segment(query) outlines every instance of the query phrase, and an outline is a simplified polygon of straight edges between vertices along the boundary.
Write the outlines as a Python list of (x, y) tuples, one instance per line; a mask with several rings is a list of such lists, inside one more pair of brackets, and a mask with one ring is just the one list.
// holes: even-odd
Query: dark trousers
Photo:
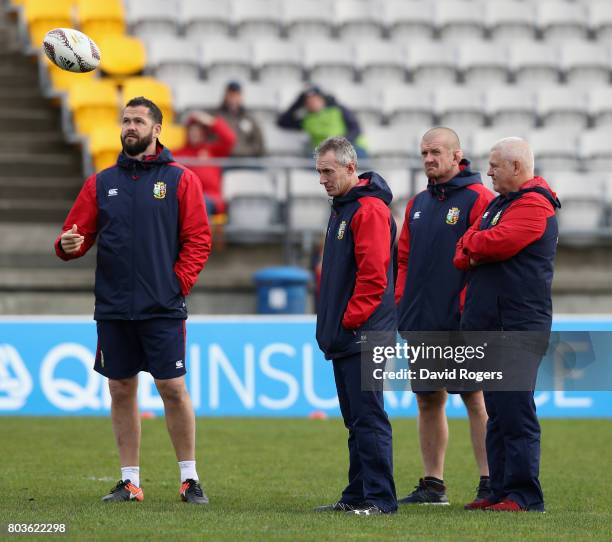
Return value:
[(544, 511), (543, 495), (539, 479), (540, 447), (540, 427), (537, 417), (533, 391), (512, 391), (490, 392), (484, 391), (484, 399), (489, 419), (487, 425), (486, 444), (487, 456), (490, 474), (490, 484), (495, 500), (509, 498), (525, 508), (536, 511)]
[(392, 429), (384, 407), (383, 395), (381, 391), (361, 391), (361, 363), (359, 355), (333, 360), (334, 374), (341, 412), (346, 426), (349, 431), (348, 445), (349, 451), (349, 482), (342, 494), (341, 501), (352, 504), (368, 503), (373, 504), (386, 511), (395, 511), (397, 507), (396, 492), (393, 478)]

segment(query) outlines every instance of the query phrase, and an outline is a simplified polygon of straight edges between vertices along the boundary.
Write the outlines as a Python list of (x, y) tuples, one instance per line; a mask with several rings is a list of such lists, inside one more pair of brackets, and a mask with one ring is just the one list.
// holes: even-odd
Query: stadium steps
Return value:
[(2, 129), (0, 136), (0, 223), (13, 222), (29, 223), (62, 222), (83, 182), (81, 153), (79, 148), (67, 144), (62, 133), (60, 111), (56, 104), (44, 97), (39, 84), (37, 59), (24, 56), (19, 52), (15, 21), (0, 9), (0, 125)]

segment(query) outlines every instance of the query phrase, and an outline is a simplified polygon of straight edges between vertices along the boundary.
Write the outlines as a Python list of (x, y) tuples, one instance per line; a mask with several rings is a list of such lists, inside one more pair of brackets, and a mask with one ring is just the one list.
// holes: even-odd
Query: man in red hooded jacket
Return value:
[[(209, 158), (222, 158), (229, 157), (236, 141), (236, 136), (225, 120), (220, 117), (216, 117), (204, 112), (191, 113), (187, 120), (187, 145), (172, 154), (180, 162), (182, 158), (191, 158), (205, 160)], [(189, 168), (200, 178), (206, 203), (207, 212), (209, 216), (225, 212), (225, 205), (222, 194), (222, 168), (217, 165), (201, 165), (189, 164)]]

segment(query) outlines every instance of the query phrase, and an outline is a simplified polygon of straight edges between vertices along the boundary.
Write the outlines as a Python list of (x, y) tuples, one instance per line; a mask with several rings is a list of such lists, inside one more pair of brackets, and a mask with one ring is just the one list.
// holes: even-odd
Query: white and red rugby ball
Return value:
[(55, 65), (64, 70), (77, 73), (89, 72), (95, 70), (98, 66), (100, 62), (100, 52), (98, 47), (88, 36), (81, 32), (73, 29), (65, 28), (58, 28), (50, 31), (45, 35), (42, 46), (46, 55)]

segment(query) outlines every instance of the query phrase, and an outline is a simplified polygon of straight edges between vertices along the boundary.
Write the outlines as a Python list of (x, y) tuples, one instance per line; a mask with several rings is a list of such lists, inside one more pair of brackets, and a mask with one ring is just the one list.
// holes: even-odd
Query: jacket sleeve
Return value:
[(468, 234), (472, 231), (478, 231), (480, 226), (480, 221), (476, 220), (464, 235), (459, 239), (457, 243), (453, 261), (454, 266), (458, 269), (465, 271), (469, 270), (471, 266), (470, 263), (470, 257), (469, 253), (465, 250), (464, 245), (464, 240)]
[(211, 237), (201, 184), (196, 175), (190, 170), (184, 169), (179, 185), (177, 194), (179, 207), (179, 236), (180, 248), (177, 260), (174, 266), (174, 271), (177, 276), (184, 296), (188, 295), (197, 280), (198, 275), (203, 268), (210, 254), (212, 245)]
[(413, 197), (407, 204), (405, 212), (404, 220), (398, 244), (398, 272), (395, 287), (395, 302), (397, 305), (403, 296), (408, 270), (408, 264), (410, 253), (410, 231), (409, 226), (410, 220), (410, 216), (414, 201)]
[(354, 143), (356, 139), (360, 136), (361, 130), (358, 119), (352, 111), (347, 108), (343, 106), (338, 106), (341, 110), (346, 128), (345, 138)]
[(301, 129), (303, 119), (298, 116), (298, 111), (304, 106), (304, 96), (302, 92), (289, 108), (278, 116), (277, 121), (278, 126), (286, 129), (299, 130)]
[(211, 156), (222, 157), (230, 156), (232, 150), (236, 141), (236, 135), (226, 121), (220, 117), (216, 117), (214, 123), (211, 127), (212, 132), (217, 135), (217, 140), (208, 144), (208, 151)]
[[(97, 218), (98, 212), (96, 190), (96, 175), (94, 174), (86, 180), (62, 227), (61, 232), (56, 239), (54, 245), (57, 256), (66, 261), (83, 256), (91, 247), (95, 241), (97, 233)], [(84, 241), (79, 250), (73, 253), (69, 254), (64, 251), (61, 246), (61, 235), (65, 232), (71, 229), (75, 223), (80, 234), (84, 236)]]
[(511, 205), (502, 216), (498, 224), (492, 228), (480, 231), (472, 228), (462, 238), (462, 252), (478, 263), (483, 263), (507, 260), (541, 237), (546, 229), (547, 225), (547, 219), (554, 214), (554, 210), (542, 196), (529, 194), (524, 196)]
[(342, 324), (347, 329), (356, 329), (365, 323), (379, 306), (387, 286), (387, 274), (391, 256), (390, 210), (376, 199), (376, 202), (362, 204), (351, 220), (351, 230), (353, 235), (357, 268), (355, 287), (344, 314)]

